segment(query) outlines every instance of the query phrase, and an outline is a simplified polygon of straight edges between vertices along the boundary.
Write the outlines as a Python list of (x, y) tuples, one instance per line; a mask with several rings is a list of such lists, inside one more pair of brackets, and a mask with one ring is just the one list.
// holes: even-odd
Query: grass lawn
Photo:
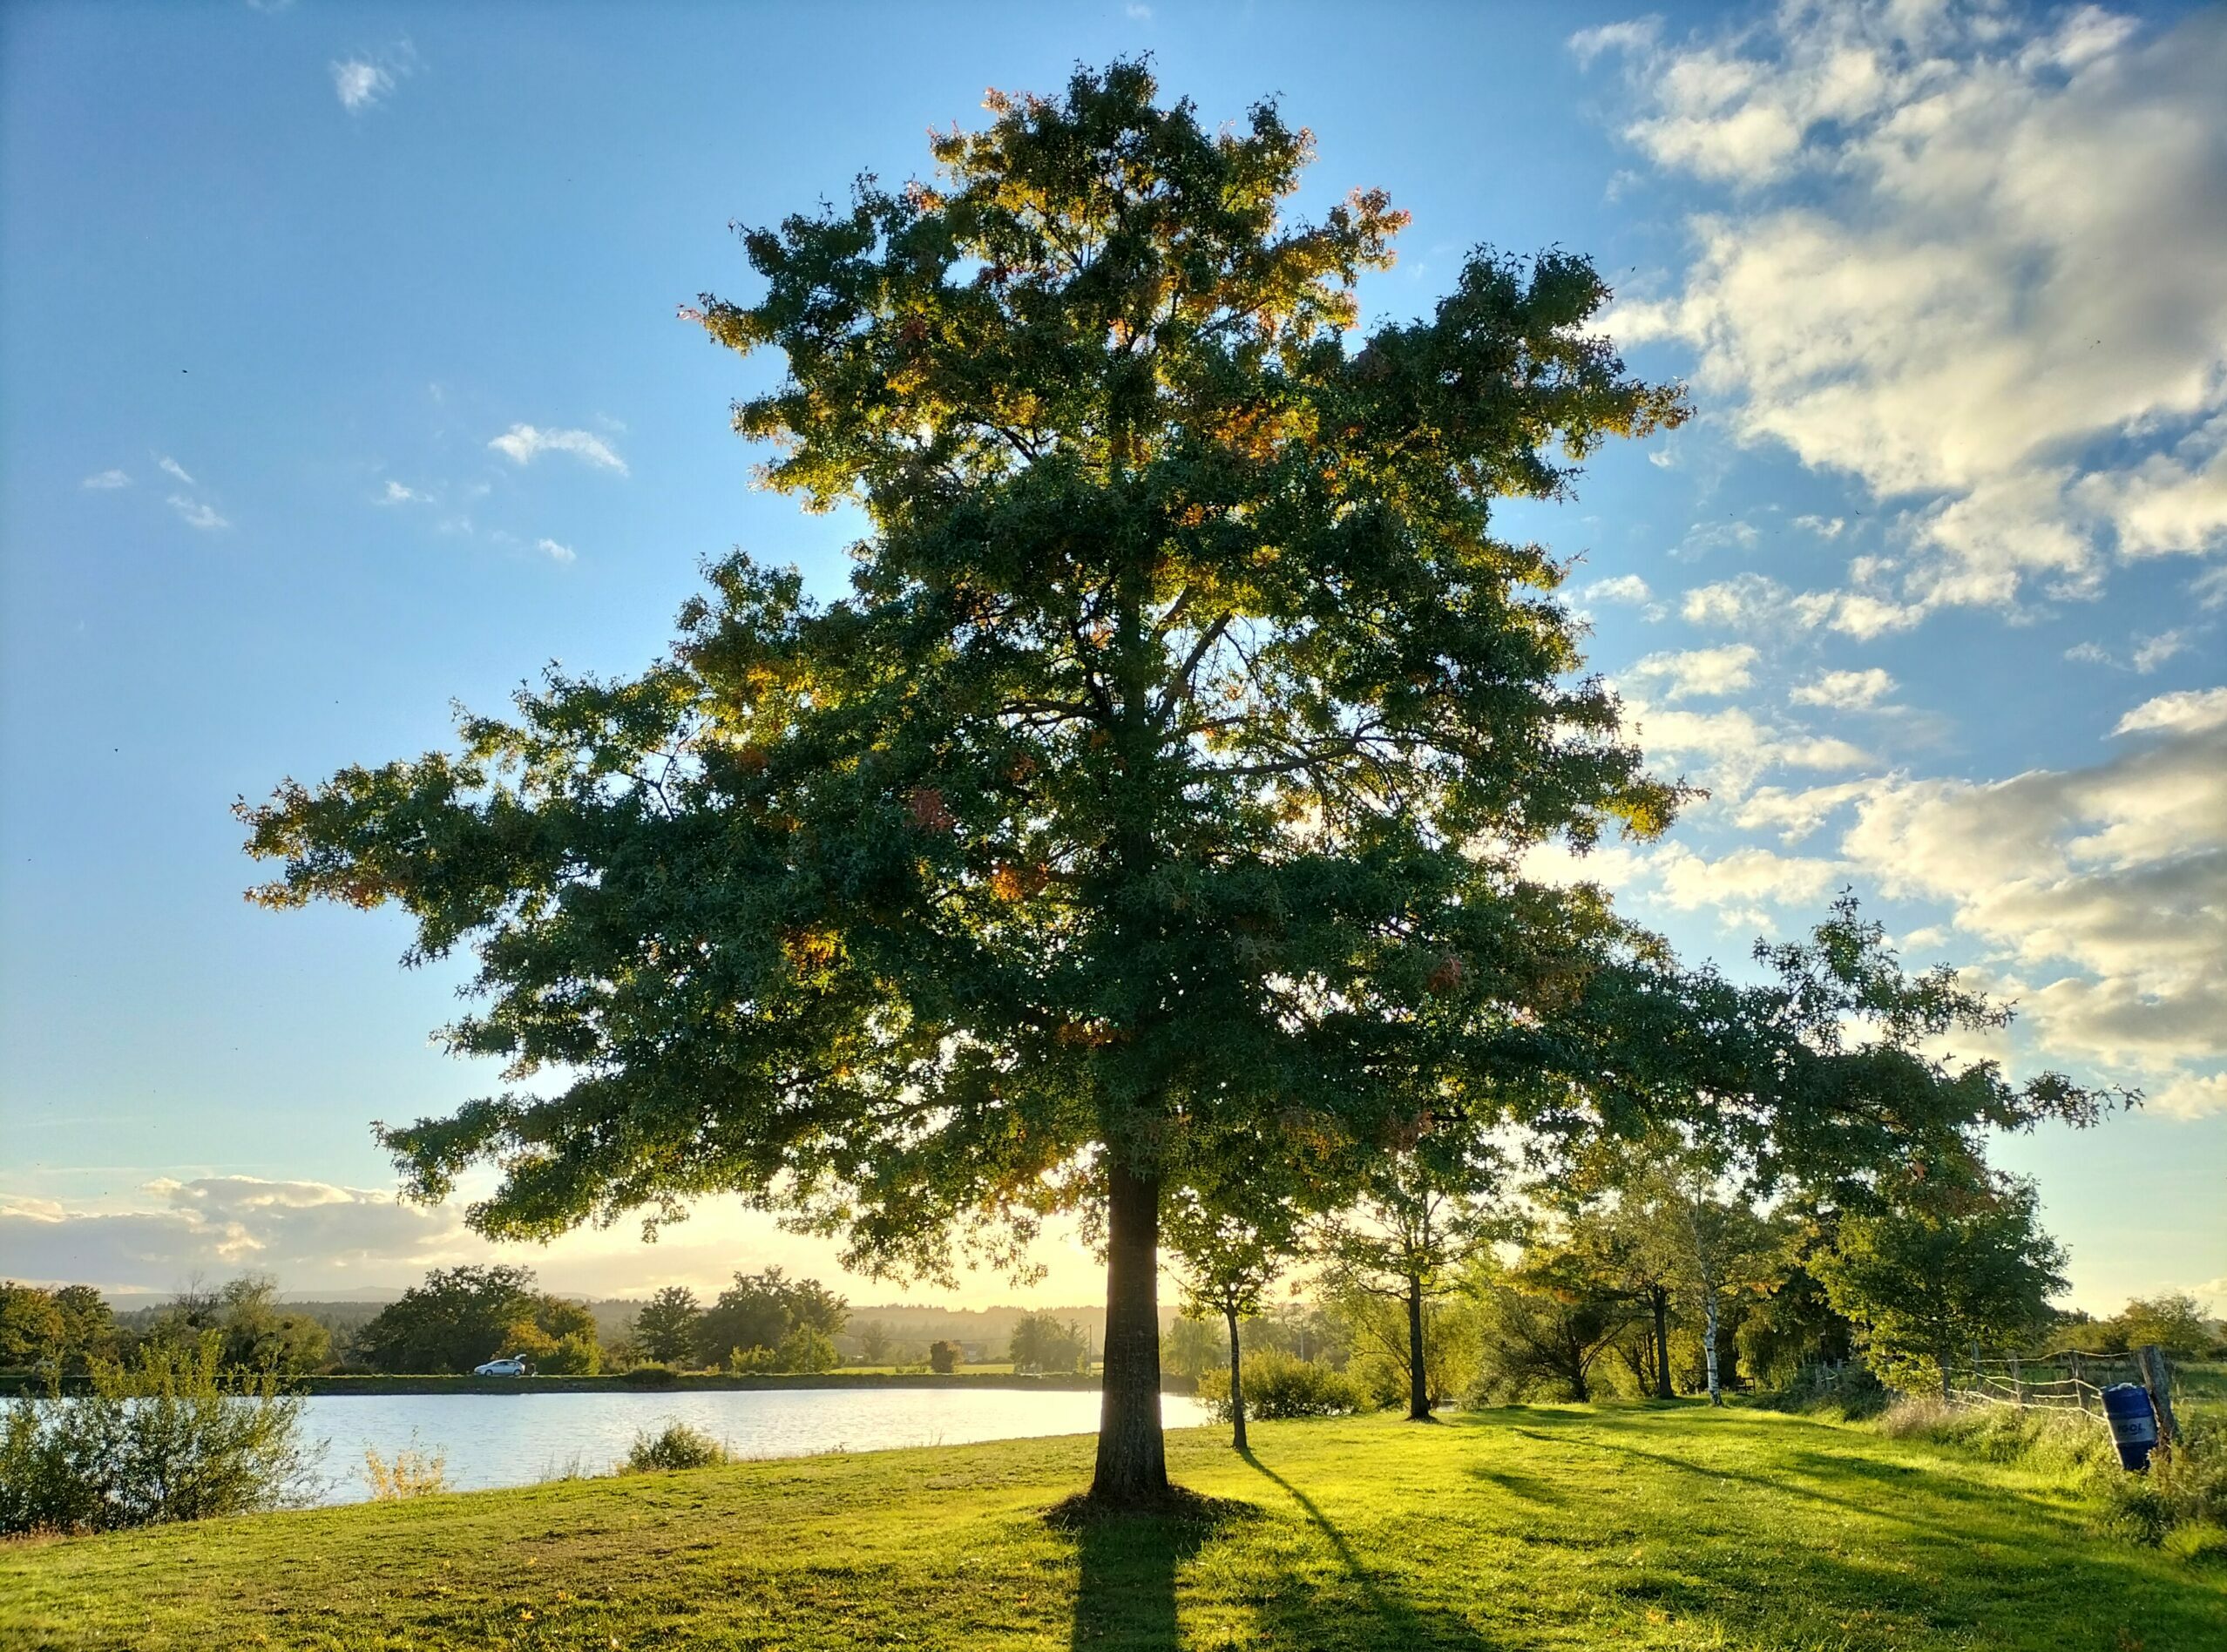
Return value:
[(1187, 1486), (1249, 1506), (1208, 1524), (1154, 1519), (1054, 1530), (1043, 1512), (1086, 1481), (1092, 1443), (1075, 1438), (822, 1458), (219, 1521), (152, 1533), (0, 1547), (0, 1645), (11, 1649), (874, 1647), (1752, 1649), (1756, 1651), (2218, 1652), (2227, 1648), (2227, 1568), (2190, 1566), (2091, 1534), (2088, 1509), (2034, 1474), (1827, 1422), (1682, 1404), (1659, 1407), (1520, 1407), (1457, 1416), (1433, 1426), (1382, 1418), (1256, 1425), (1254, 1459), (1238, 1459), (1211, 1429), (1171, 1435), (1172, 1466)]

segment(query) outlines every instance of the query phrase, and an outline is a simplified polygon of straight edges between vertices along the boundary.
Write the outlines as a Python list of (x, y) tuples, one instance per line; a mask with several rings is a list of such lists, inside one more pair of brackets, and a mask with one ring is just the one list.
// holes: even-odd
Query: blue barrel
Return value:
[(2105, 1415), (2123, 1466), (2129, 1471), (2142, 1471), (2159, 1439), (2158, 1424), (2150, 1398), (2145, 1387), (2133, 1384), (2119, 1384), (2103, 1390), (2102, 1396)]

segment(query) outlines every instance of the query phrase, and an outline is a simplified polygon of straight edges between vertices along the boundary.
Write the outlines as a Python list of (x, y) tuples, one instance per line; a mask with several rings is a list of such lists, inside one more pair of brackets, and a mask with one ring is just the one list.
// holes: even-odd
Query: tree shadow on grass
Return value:
[(1452, 1652), (1486, 1652), (1498, 1644), (1480, 1637), (1465, 1620), (1440, 1610), (1422, 1608), (1387, 1588), (1315, 1501), (1247, 1450), (1240, 1453), (1248, 1465), (1288, 1495), (1326, 1539), (1374, 1622), (1337, 1623), (1319, 1601), (1302, 1603), (1293, 1626), (1301, 1645), (1349, 1645), (1445, 1649)]
[(1260, 1518), (1264, 1511), (1249, 1503), (1179, 1492), (1165, 1509), (1130, 1513), (1099, 1513), (1082, 1499), (1072, 1500), (1050, 1512), (1046, 1522), (1076, 1540), (1079, 1573), (1071, 1644), (1077, 1648), (1143, 1652), (1170, 1652), (1180, 1645), (1177, 1605), (1177, 1570), (1218, 1532), (1233, 1524)]

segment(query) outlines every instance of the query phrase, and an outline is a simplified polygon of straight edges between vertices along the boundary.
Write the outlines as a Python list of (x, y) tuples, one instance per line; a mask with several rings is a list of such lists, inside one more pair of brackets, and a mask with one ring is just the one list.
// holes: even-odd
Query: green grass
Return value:
[(1506, 1408), (1418, 1426), (1384, 1418), (1256, 1425), (1254, 1459), (1236, 1458), (1215, 1430), (1171, 1435), (1171, 1465), (1185, 1485), (1248, 1506), (1214, 1520), (1141, 1520), (1055, 1528), (1044, 1512), (1086, 1480), (1092, 1445), (1080, 1437), (768, 1463), (206, 1523), (146, 1534), (0, 1547), (0, 1647), (563, 1648), (745, 1647), (1751, 1649), (1755, 1652), (2216, 1652), (2227, 1646), (2227, 1567), (2193, 1566), (2095, 1534), (2092, 1508), (2040, 1473), (1810, 1418), (1677, 1406)]

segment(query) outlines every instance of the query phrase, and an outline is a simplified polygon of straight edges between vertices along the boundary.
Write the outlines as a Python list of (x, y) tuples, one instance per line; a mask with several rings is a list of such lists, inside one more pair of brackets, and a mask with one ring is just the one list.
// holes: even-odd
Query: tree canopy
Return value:
[[(1257, 1190), (1336, 1204), (1401, 1144), (1510, 1117), (1620, 1128), (1693, 1102), (1695, 1053), (1749, 1005), (1720, 985), (1668, 983), (1662, 949), (1613, 917), (1597, 890), (1544, 887), (1521, 874), (1529, 846), (1663, 829), (1682, 798), (1621, 736), (1614, 693), (1583, 672), (1581, 624), (1553, 595), (1564, 571), (1545, 548), (1495, 532), (1495, 501), (1561, 498), (1587, 454), (1683, 419), (1682, 391), (1631, 378), (1596, 324), (1609, 292), (1582, 256), (1474, 252), (1429, 316), (1361, 329), (1357, 282), (1388, 265), (1405, 214), (1363, 189), (1309, 224), (1286, 215), (1314, 144), (1269, 103), (1218, 132), (1125, 62), (1074, 74), (1061, 97), (991, 95), (989, 125), (934, 139), (935, 179), (891, 188), (862, 177), (850, 202), (743, 234), (757, 294), (687, 310), (719, 345), (784, 360), (782, 382), (735, 408), (737, 430), (771, 447), (761, 478), (814, 510), (855, 505), (868, 525), (846, 596), (809, 596), (799, 576), (738, 555), (714, 566), (668, 656), (628, 680), (551, 674), (504, 717), (464, 716), (457, 749), (340, 774), (242, 809), (251, 852), (283, 865), (257, 900), (398, 904), (416, 921), (416, 959), (475, 950), (477, 1005), (446, 1032), (456, 1052), (502, 1059), (512, 1087), (440, 1118), (383, 1127), (411, 1193), (438, 1199), (477, 1163), (501, 1172), (468, 1219), (491, 1236), (545, 1239), (582, 1221), (678, 1217), (694, 1196), (727, 1191), (847, 1242), (850, 1264), (872, 1272), (948, 1274), (954, 1233), (1009, 1261), (1048, 1213), (1080, 1208), (1102, 1219), (1110, 1271), (1098, 1495), (1147, 1501), (1166, 1491), (1156, 1401), (1158, 1213), (1171, 1191), (1235, 1209)], [(1716, 1090), (1768, 1116), (1783, 1074), (1760, 1054)]]

